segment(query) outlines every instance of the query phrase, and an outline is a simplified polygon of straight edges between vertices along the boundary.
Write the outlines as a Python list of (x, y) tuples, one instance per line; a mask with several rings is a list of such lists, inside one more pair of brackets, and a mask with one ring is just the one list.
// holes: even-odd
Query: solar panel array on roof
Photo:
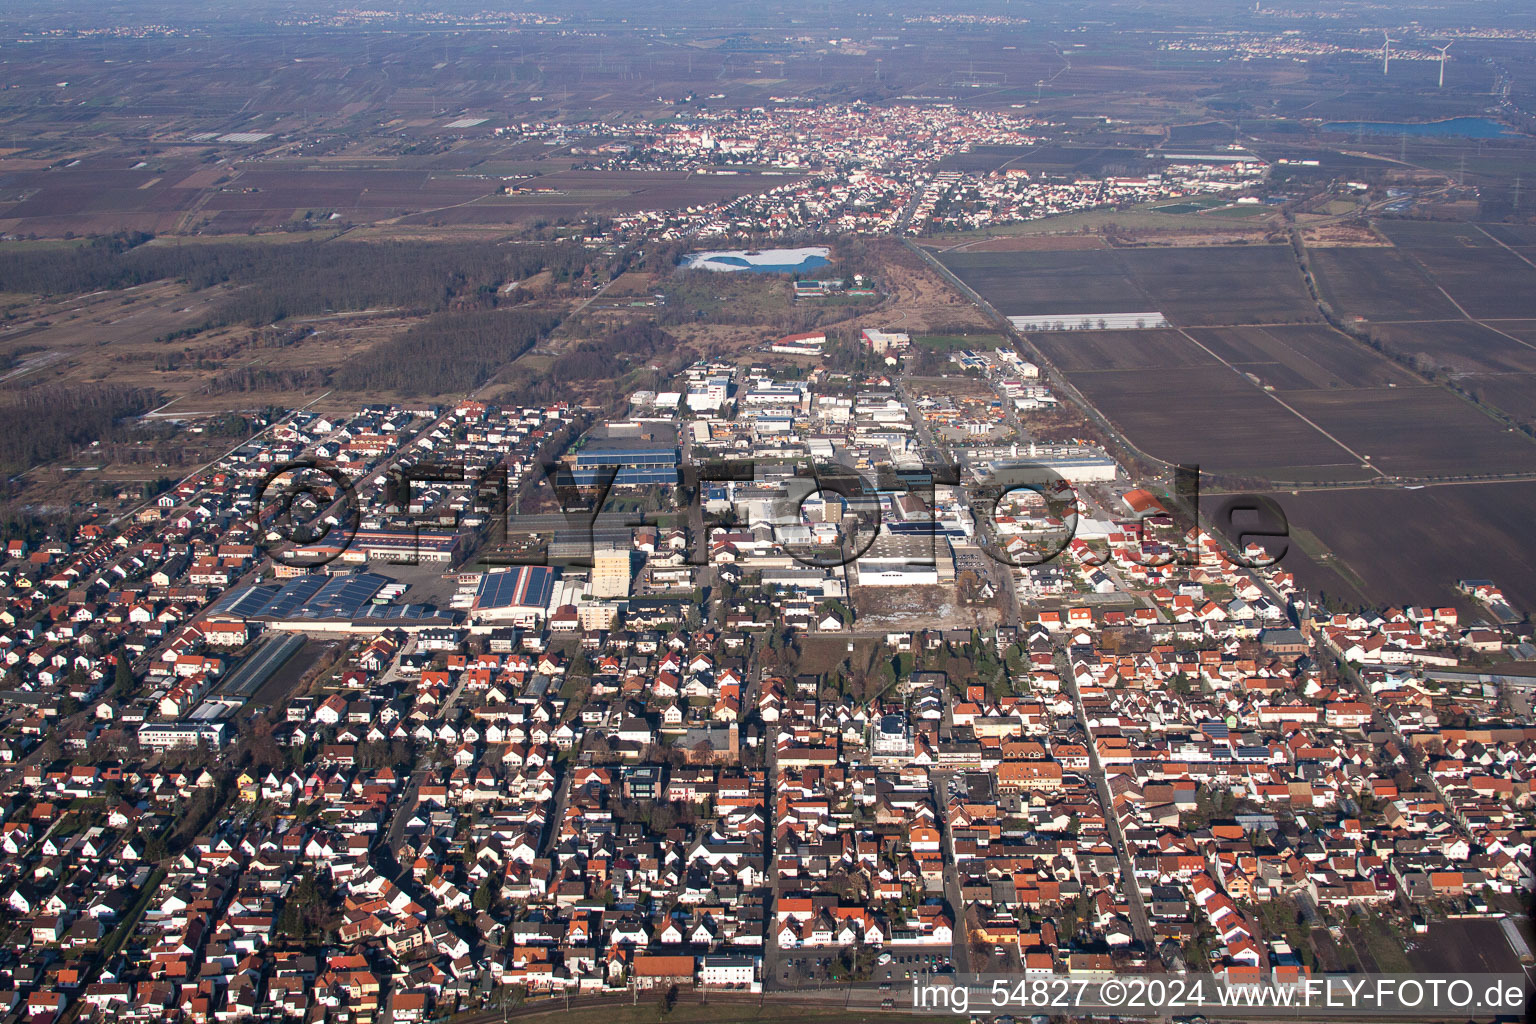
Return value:
[(263, 614), (270, 601), (278, 592), (280, 588), (277, 584), (263, 584), (242, 587), (230, 590), (212, 604), (209, 614), (209, 618), (232, 617), (246, 619), (258, 617)]
[(316, 574), (312, 574), (293, 578), (284, 583), (271, 598), (262, 614), (266, 616), (278, 618), (292, 618), (328, 582), (328, 577)]
[(489, 573), (482, 577), (477, 589), (475, 607), (479, 609), (519, 606), (530, 607), (546, 607), (553, 592), (554, 571), (548, 566), (524, 566), (505, 572)]
[(330, 577), (298, 610), (298, 615), (308, 618), (352, 618), (358, 615), (381, 589), (391, 582), (389, 578), (376, 573), (355, 573)]
[(453, 611), (435, 608), (420, 604), (400, 605), (370, 606), (354, 617), (354, 621), (361, 624), (380, 623), (390, 623), (396, 625), (416, 624), (421, 623), (432, 624), (451, 625), (456, 617)]
[(391, 581), (388, 577), (373, 573), (351, 573), (333, 576), (310, 574), (293, 578), (280, 585), (265, 584), (230, 592), (214, 604), (211, 615), (236, 616), (248, 619), (349, 619), (358, 616), (376, 594)]

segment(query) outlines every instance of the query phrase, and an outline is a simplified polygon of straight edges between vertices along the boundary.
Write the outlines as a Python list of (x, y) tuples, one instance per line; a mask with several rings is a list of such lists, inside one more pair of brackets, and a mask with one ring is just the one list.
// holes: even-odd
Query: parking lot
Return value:
[[(885, 950), (876, 955), (873, 967), (863, 980), (877, 981), (882, 987), (899, 984), (926, 973), (941, 974), (954, 972), (950, 949), (947, 945), (899, 950)], [(787, 950), (781, 959), (776, 981), (786, 988), (847, 983), (847, 972), (838, 950), (802, 950)]]

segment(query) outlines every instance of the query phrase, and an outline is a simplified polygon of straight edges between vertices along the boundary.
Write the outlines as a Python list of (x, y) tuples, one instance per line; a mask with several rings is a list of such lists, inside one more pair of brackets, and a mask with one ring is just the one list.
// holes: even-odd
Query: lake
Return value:
[(1495, 120), (1481, 117), (1460, 117), (1440, 121), (1411, 123), (1377, 122), (1332, 122), (1322, 125), (1322, 131), (1351, 134), (1364, 133), (1371, 134), (1406, 135), (1417, 137), (1460, 137), (1480, 139), (1518, 137), (1518, 134)]
[(745, 271), (757, 273), (804, 273), (830, 264), (828, 247), (819, 246), (793, 249), (739, 250), (703, 252), (687, 254), (682, 265), (689, 269), (699, 269), (715, 271)]

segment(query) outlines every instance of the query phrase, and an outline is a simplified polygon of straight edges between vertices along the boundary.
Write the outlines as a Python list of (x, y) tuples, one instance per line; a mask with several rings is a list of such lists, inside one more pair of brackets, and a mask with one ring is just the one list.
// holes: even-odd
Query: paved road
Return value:
[(930, 774), (930, 783), (934, 794), (940, 827), (943, 856), (945, 894), (955, 920), (953, 933), (952, 956), (955, 971), (967, 974), (970, 970), (970, 952), (965, 917), (966, 908), (962, 898), (957, 864), (954, 855), (954, 843), (949, 821), (948, 804), (949, 787), (953, 773), (934, 769)]
[(406, 824), (414, 814), (419, 801), (419, 793), (421, 785), (431, 773), (426, 768), (418, 768), (411, 773), (397, 803), (389, 825), (383, 834), (385, 851), (397, 869), (394, 880), (397, 884), (409, 874), (409, 865), (401, 863), (400, 852)]
[[(764, 955), (762, 968), (764, 989), (769, 992), (777, 987), (784, 957), (779, 948), (776, 936), (776, 914), (780, 891), (777, 856), (777, 844), (774, 838), (777, 832), (777, 749), (778, 723), (773, 723), (764, 728), (765, 761), (767, 869), (770, 889), (770, 897), (765, 916)], [(759, 688), (768, 669), (759, 666), (758, 675)]]
[(559, 772), (554, 803), (551, 813), (546, 817), (544, 833), (541, 837), (540, 846), (541, 855), (548, 856), (553, 848), (568, 804), (573, 772), (567, 769), (563, 770), (557, 766), (555, 770)]
[(1104, 770), (1088, 725), (1085, 709), (1064, 652), (1058, 651), (1056, 660), (1063, 687), (1069, 694), (1090, 755), (1091, 770), (1105, 815), (1110, 838), (1120, 864), (1122, 887), (1127, 897), (1134, 930), (1149, 956), (1154, 954), (1158, 945), (1150, 925), (1138, 883), (1135, 876), (1129, 851), (1112, 800)]

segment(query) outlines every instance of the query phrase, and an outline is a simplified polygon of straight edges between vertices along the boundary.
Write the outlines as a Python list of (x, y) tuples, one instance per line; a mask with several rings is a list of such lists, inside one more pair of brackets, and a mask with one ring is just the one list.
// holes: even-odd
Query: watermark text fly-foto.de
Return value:
[(990, 1013), (1105, 1013), (1198, 1014), (1208, 1011), (1250, 1010), (1259, 1015), (1306, 1010), (1342, 1015), (1381, 1016), (1520, 1015), (1527, 1005), (1526, 978), (1518, 974), (1439, 975), (1392, 974), (1310, 975), (1298, 972), (1257, 975), (1249, 977), (1190, 974), (1129, 974), (1107, 977), (959, 975), (913, 978), (907, 1005), (915, 1012)]

